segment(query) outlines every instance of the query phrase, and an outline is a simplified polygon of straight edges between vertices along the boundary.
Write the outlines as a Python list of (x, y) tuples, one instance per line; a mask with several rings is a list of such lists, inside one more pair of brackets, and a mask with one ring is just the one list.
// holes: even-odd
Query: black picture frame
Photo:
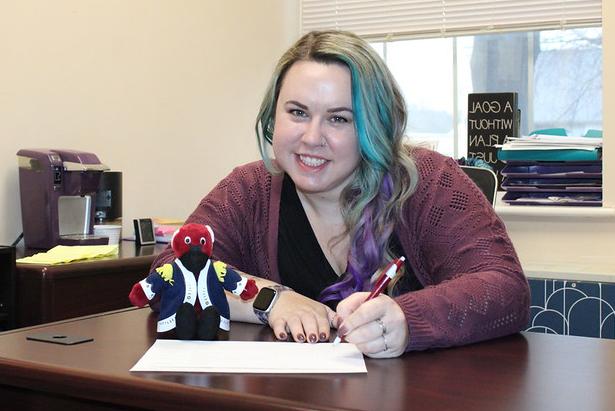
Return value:
[(135, 240), (137, 246), (146, 245), (152, 245), (156, 243), (155, 233), (154, 226), (153, 222), (151, 218), (140, 218), (133, 220), (135, 233)]

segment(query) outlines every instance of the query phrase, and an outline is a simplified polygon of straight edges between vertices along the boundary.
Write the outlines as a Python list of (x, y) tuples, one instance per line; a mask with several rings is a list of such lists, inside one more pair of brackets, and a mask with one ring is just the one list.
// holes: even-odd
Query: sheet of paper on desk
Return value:
[(130, 371), (244, 373), (367, 373), (363, 356), (355, 345), (347, 343), (340, 344), (324, 343), (315, 344), (286, 342), (205, 341), (157, 340)]

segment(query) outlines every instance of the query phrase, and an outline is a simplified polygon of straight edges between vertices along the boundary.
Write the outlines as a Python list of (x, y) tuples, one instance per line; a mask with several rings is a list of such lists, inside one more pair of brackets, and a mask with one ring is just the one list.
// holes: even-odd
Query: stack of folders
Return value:
[(506, 191), (503, 201), (511, 205), (535, 205), (602, 206), (602, 137), (581, 137), (542, 135), (531, 135), (533, 136), (507, 138), (504, 144), (498, 147), (498, 158), (506, 163), (501, 173), (504, 178), (502, 182), (502, 189)]

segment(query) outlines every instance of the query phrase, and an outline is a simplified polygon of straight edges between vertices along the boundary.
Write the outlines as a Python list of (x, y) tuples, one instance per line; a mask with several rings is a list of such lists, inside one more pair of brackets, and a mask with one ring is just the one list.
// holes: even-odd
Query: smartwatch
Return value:
[(261, 288), (253, 303), (253, 310), (258, 319), (265, 325), (269, 324), (268, 320), (269, 314), (273, 307), (281, 292), (291, 290), (291, 288), (281, 285), (273, 285)]

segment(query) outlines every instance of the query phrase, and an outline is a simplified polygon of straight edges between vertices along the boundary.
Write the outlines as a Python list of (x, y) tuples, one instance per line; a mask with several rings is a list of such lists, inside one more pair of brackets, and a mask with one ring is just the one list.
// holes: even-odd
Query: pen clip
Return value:
[(383, 274), (390, 278), (390, 279), (394, 279), (398, 271), (402, 266), (405, 260), (405, 259), (404, 255), (399, 258), (394, 260), (385, 268), (385, 272)]
[(369, 299), (373, 298), (382, 292), (387, 285), (391, 280), (395, 278), (399, 269), (403, 264), (405, 258), (403, 256), (391, 262), (382, 270), (380, 275), (376, 281), (372, 290), (368, 298)]

